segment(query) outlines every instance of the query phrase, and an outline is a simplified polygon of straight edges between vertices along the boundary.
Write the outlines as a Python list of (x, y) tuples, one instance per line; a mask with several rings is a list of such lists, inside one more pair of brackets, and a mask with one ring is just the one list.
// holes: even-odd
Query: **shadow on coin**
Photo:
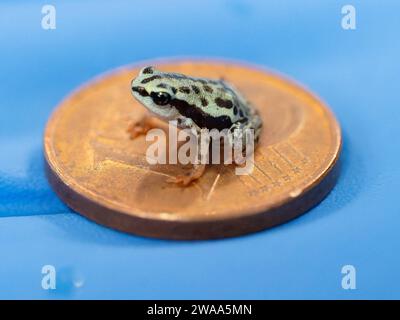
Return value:
[[(193, 205), (196, 200), (206, 200), (209, 192), (218, 174), (224, 177), (219, 182), (218, 188), (222, 187), (229, 188), (230, 182), (235, 180), (234, 174), (226, 174), (230, 171), (234, 170), (234, 165), (219, 165), (211, 164), (207, 165), (204, 174), (197, 180), (186, 186), (179, 185), (170, 181), (179, 175), (187, 175), (193, 168), (193, 164), (179, 164), (146, 164), (149, 174), (141, 176), (141, 181), (136, 192), (136, 202), (138, 206), (143, 205), (140, 209), (144, 211), (157, 212), (170, 212), (174, 213), (177, 211), (182, 212), (186, 208)], [(215, 160), (219, 163), (223, 161), (223, 147), (220, 151), (220, 160)], [(183, 144), (184, 143), (178, 143), (178, 151)], [(167, 152), (166, 158), (168, 163), (169, 156)], [(166, 150), (169, 150), (168, 139)], [(211, 156), (209, 161), (212, 162)]]
[(182, 212), (188, 207), (193, 205), (196, 201), (208, 201), (207, 196), (218, 174), (222, 175), (218, 187), (221, 188), (229, 188), (229, 183), (235, 181), (235, 174), (226, 174), (235, 168), (231, 165), (227, 166), (221, 165), (207, 165), (203, 176), (198, 180), (193, 182), (188, 186), (182, 186), (174, 183), (168, 182), (169, 178), (173, 179), (175, 177), (186, 173), (190, 171), (192, 164), (185, 167), (180, 166), (180, 170), (167, 169), (170, 167), (175, 167), (178, 165), (155, 165), (151, 168), (156, 172), (162, 172), (165, 174), (168, 172), (168, 176), (164, 175), (151, 174), (144, 176), (138, 188), (136, 196), (137, 202), (144, 204), (142, 209), (157, 212), (164, 212), (167, 210), (173, 213), (177, 211)]

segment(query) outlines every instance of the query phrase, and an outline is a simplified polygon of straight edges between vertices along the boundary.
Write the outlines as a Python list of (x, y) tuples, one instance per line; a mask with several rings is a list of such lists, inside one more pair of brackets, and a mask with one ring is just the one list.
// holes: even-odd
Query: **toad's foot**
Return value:
[(127, 131), (129, 133), (130, 137), (132, 140), (138, 137), (138, 136), (147, 134), (147, 132), (154, 128), (158, 127), (157, 126), (155, 122), (155, 119), (149, 115), (144, 115), (139, 121), (131, 123), (128, 128)]
[(167, 180), (167, 182), (177, 184), (181, 186), (187, 186), (192, 182), (198, 179), (204, 174), (206, 165), (204, 164), (195, 164), (191, 171), (188, 174), (184, 175), (179, 175), (175, 177), (172, 177)]

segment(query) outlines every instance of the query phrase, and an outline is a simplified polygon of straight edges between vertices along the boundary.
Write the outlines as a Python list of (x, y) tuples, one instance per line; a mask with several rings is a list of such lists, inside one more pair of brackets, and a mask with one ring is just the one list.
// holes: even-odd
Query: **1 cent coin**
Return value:
[(289, 80), (255, 67), (218, 61), (182, 61), (146, 63), (156, 65), (160, 70), (208, 78), (222, 78), (235, 85), (260, 112), (264, 125), (261, 138), (254, 155), (254, 171), (249, 175), (236, 175), (234, 166), (208, 165), (205, 174), (197, 181), (187, 187), (181, 187), (167, 182), (168, 178), (187, 172), (187, 165), (151, 165), (146, 160), (146, 149), (151, 143), (146, 141), (144, 136), (131, 141), (127, 129), (132, 122), (140, 119), (147, 112), (131, 95), (129, 83), (143, 65), (122, 68), (93, 80), (76, 91), (60, 104), (49, 120), (44, 137), (44, 150), (49, 181), (60, 198), (75, 211), (100, 224), (126, 232), (152, 237), (174, 239), (202, 239), (234, 236), (257, 231), (285, 222), (302, 214), (322, 200), (334, 186), (338, 175), (338, 162), (341, 146), (341, 134), (339, 126), (332, 113), (321, 101), (308, 91)]

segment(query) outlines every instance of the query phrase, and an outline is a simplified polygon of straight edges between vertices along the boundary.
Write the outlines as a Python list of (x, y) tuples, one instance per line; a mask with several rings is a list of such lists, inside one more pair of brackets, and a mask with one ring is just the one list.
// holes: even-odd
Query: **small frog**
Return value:
[[(132, 80), (131, 85), (133, 96), (154, 115), (165, 121), (175, 120), (178, 128), (190, 129), (196, 134), (202, 134), (202, 131), (214, 129), (220, 130), (229, 129), (233, 135), (244, 139), (244, 135), (241, 135), (244, 129), (254, 129), (254, 145), (258, 143), (262, 125), (262, 121), (254, 107), (248, 102), (244, 98), (235, 88), (224, 81), (190, 77), (182, 74), (158, 71), (153, 66), (148, 66), (141, 69), (138, 76)], [(173, 182), (186, 186), (195, 180), (201, 177), (205, 169), (205, 164), (199, 163), (194, 165), (192, 171), (187, 175), (174, 177)], [(140, 121), (132, 125), (129, 130), (132, 138), (145, 133), (152, 128), (151, 119), (147, 116)], [(208, 154), (208, 148), (203, 148), (199, 145), (199, 150), (205, 150)]]

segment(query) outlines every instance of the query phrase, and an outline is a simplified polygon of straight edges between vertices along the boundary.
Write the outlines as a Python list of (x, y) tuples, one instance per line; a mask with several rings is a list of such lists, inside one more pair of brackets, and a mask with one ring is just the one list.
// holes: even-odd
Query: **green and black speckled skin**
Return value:
[[(180, 127), (187, 127), (196, 126), (200, 129), (204, 128), (211, 129), (251, 128), (255, 130), (256, 136), (259, 132), (261, 127), (261, 121), (257, 113), (249, 103), (231, 86), (223, 81), (189, 77), (181, 74), (160, 72), (152, 67), (146, 67), (141, 70), (138, 76), (132, 82), (132, 90), (134, 95), (144, 106), (157, 115), (165, 120), (177, 120)], [(157, 105), (153, 99), (156, 94), (161, 92), (168, 94), (170, 98), (167, 104), (163, 105)], [(188, 118), (193, 121), (187, 121)]]

